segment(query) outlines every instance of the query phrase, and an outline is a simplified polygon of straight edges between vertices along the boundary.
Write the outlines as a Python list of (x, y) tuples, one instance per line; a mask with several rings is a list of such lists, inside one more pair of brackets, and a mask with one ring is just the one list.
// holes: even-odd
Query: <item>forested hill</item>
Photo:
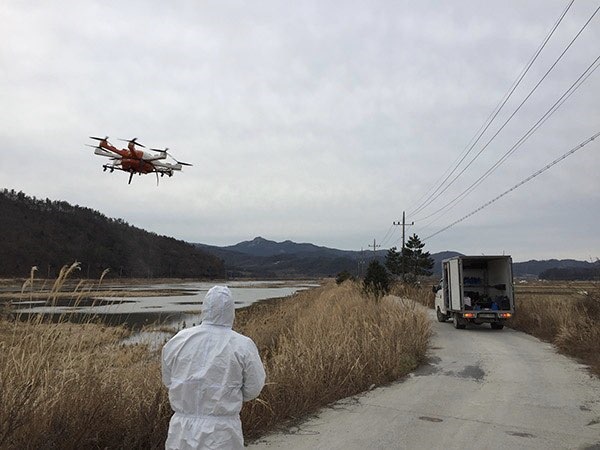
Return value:
[(39, 277), (55, 277), (62, 266), (77, 261), (81, 262), (81, 276), (94, 278), (99, 276), (106, 268), (110, 268), (110, 276), (135, 277), (156, 277), (211, 278), (225, 276), (222, 260), (186, 242), (148, 232), (130, 225), (121, 219), (111, 219), (92, 209), (72, 205), (62, 201), (40, 200), (15, 191), (3, 189), (0, 194), (0, 277), (27, 277), (32, 266), (37, 266)]

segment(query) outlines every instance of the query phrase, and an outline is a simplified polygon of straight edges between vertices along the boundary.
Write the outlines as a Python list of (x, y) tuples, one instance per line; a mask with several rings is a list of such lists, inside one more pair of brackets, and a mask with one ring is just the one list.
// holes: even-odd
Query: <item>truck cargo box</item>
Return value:
[(490, 323), (492, 328), (497, 329), (503, 328), (505, 321), (514, 315), (515, 304), (511, 256), (459, 256), (448, 259), (442, 261), (442, 278), (439, 285), (433, 288), (436, 292), (435, 306), (438, 319), (441, 323), (451, 318), (456, 328), (465, 328), (467, 323)]

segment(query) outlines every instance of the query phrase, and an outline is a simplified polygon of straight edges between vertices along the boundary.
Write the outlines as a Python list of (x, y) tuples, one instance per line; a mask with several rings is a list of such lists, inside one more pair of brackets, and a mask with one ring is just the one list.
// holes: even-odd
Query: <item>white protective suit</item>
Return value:
[(201, 325), (180, 331), (162, 349), (162, 380), (169, 391), (170, 404), (175, 413), (171, 419), (165, 449), (243, 449), (243, 438), (241, 422), (239, 415), (243, 402), (257, 397), (264, 386), (265, 372), (257, 348), (251, 339), (232, 330), (234, 318), (234, 303), (230, 290), (223, 286), (215, 286), (207, 292), (202, 309), (202, 320)]

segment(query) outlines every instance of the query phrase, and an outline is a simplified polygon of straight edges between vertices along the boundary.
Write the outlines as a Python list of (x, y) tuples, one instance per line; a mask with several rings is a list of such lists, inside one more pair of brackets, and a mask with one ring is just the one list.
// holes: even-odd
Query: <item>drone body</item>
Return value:
[[(146, 148), (143, 145), (136, 142), (136, 138), (129, 140), (123, 140), (129, 143), (126, 149), (119, 149), (109, 143), (108, 137), (102, 138), (92, 136), (89, 138), (99, 141), (97, 146), (88, 145), (95, 148), (94, 154), (112, 159), (110, 163), (103, 165), (104, 172), (109, 169), (111, 173), (115, 170), (121, 170), (129, 173), (129, 185), (131, 182), (132, 178), (135, 173), (141, 174), (156, 173), (158, 185), (158, 176), (164, 176), (165, 174), (171, 177), (175, 171), (181, 171), (182, 166), (191, 166), (191, 164), (178, 161), (168, 153), (168, 147), (163, 150), (159, 149), (150, 149), (152, 153), (135, 147)], [(167, 157), (171, 158), (176, 163), (163, 162)]]

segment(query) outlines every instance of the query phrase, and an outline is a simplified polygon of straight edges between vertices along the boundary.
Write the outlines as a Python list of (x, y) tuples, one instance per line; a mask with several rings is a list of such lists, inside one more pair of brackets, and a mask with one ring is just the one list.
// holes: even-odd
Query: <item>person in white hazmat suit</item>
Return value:
[(235, 312), (233, 299), (230, 290), (223, 286), (215, 286), (208, 291), (202, 307), (202, 321), (200, 325), (181, 331), (165, 344), (162, 351), (162, 379), (169, 392), (169, 400), (174, 413), (171, 419), (165, 449), (238, 449), (244, 446), (241, 422), (239, 415), (243, 402), (256, 398), (262, 390), (265, 380), (265, 371), (255, 344), (251, 339), (232, 330)]

